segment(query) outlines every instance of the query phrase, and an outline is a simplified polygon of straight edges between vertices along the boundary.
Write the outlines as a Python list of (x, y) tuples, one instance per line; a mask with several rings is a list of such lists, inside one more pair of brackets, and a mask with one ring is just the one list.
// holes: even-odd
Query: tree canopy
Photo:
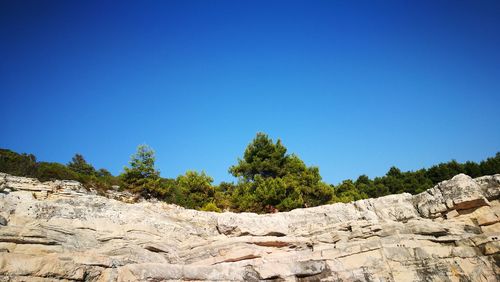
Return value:
[(285, 166), (288, 158), (286, 154), (287, 149), (284, 147), (279, 139), (274, 143), (265, 133), (257, 133), (257, 135), (251, 143), (249, 144), (244, 153), (243, 159), (239, 159), (237, 165), (230, 167), (229, 172), (236, 177), (240, 177), (246, 181), (250, 181), (254, 180), (256, 175), (266, 178), (271, 177), (271, 178), (280, 177), (283, 175)]
[(213, 179), (204, 172), (199, 173), (195, 171), (187, 171), (185, 175), (181, 175), (177, 177), (177, 185), (183, 195), (185, 195), (184, 200), (184, 206), (190, 208), (194, 208), (199, 209), (205, 207), (208, 203), (213, 203), (214, 199), (215, 191), (215, 187), (212, 185)]
[(161, 193), (160, 185), (160, 173), (155, 167), (155, 153), (153, 149), (147, 145), (143, 144), (137, 147), (137, 151), (132, 155), (129, 163), (130, 167), (125, 167), (124, 172), (121, 177), (124, 183), (132, 190), (138, 192), (147, 197), (156, 196)]
[(279, 139), (275, 143), (265, 134), (259, 132), (245, 150), (243, 158), (238, 160), (238, 164), (231, 167), (229, 171), (235, 176), (240, 178), (240, 182), (233, 191), (233, 208), (240, 210), (252, 209), (258, 211), (265, 211), (269, 209), (289, 210), (300, 207), (324, 204), (331, 200), (332, 192), (328, 185), (322, 182), (318, 167), (307, 167), (303, 161), (297, 156), (288, 154), (286, 148)]
[(81, 154), (75, 154), (75, 155), (72, 159), (68, 164), (67, 166), (72, 170), (78, 173), (86, 175), (94, 175), (96, 172), (95, 168), (90, 164), (88, 163), (87, 162)]

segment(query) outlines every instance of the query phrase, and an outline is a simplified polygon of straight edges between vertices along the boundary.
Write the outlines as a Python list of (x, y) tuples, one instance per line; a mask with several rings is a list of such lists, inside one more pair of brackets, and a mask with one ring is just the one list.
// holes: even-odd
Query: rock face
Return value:
[(487, 176), (474, 179), (462, 174), (441, 183), (419, 195), (402, 194), (364, 200), (346, 204), (342, 203), (267, 215), (201, 212), (163, 203), (142, 202), (130, 204), (87, 192), (79, 183), (71, 181), (40, 182), (32, 179), (0, 174), (0, 281), (42, 281), (65, 280), (88, 281), (167, 281), (174, 280), (251, 281), (269, 280), (282, 281), (500, 281), (500, 175)]

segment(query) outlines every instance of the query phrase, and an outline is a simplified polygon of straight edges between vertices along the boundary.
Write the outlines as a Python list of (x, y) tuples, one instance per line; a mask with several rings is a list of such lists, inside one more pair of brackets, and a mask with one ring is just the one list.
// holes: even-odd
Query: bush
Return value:
[(215, 212), (219, 212), (220, 214), (221, 210), (221, 209), (217, 207), (217, 205), (215, 203), (211, 202), (207, 203), (201, 208), (202, 211)]
[(0, 149), (0, 171), (6, 173), (13, 175), (20, 176), (35, 177), (37, 168), (36, 157), (31, 154), (19, 154), (10, 150), (4, 149)]
[(212, 185), (213, 179), (207, 175), (203, 172), (199, 173), (194, 171), (189, 171), (184, 175), (182, 175), (177, 178), (176, 183), (178, 188), (184, 196), (182, 202), (185, 207), (196, 209), (199, 209), (203, 207), (208, 203), (214, 201), (215, 189)]
[(40, 162), (37, 166), (36, 179), (37, 177), (40, 181), (59, 180), (78, 180), (81, 178), (78, 173), (75, 172), (64, 165), (58, 163), (46, 162)]

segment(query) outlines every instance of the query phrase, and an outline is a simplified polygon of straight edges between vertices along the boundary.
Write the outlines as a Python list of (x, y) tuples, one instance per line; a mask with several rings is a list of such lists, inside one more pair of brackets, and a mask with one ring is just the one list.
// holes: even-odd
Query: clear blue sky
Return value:
[(266, 132), (273, 138), (281, 138), (291, 153), (296, 153), (309, 165), (318, 165), (325, 181), (333, 183), (367, 173), (370, 177), (383, 175), (393, 165), (405, 170), (413, 170), (453, 159), (479, 161), (500, 151), (500, 1), (251, 1), (0, 1), (0, 78), (1, 112), (0, 147), (34, 154), (41, 160), (67, 163), (77, 151), (95, 166), (108, 168), (114, 174), (120, 173), (139, 143), (147, 143), (157, 151), (157, 165), (163, 177), (174, 177), (188, 170), (204, 170), (218, 181), (234, 179), (226, 173), (258, 131)]

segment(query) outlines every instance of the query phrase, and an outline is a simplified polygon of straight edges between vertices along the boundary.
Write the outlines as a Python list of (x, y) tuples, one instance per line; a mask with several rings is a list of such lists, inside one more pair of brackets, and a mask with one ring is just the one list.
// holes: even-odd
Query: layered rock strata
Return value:
[(342, 204), (335, 204), (264, 215), (249, 213), (221, 213), (201, 212), (159, 202), (126, 203), (90, 192), (77, 182), (69, 181), (40, 182), (33, 179), (0, 174), (0, 281), (200, 281), (437, 281), (500, 281), (500, 175), (486, 176), (474, 179), (461, 174), (418, 195), (400, 194)]

